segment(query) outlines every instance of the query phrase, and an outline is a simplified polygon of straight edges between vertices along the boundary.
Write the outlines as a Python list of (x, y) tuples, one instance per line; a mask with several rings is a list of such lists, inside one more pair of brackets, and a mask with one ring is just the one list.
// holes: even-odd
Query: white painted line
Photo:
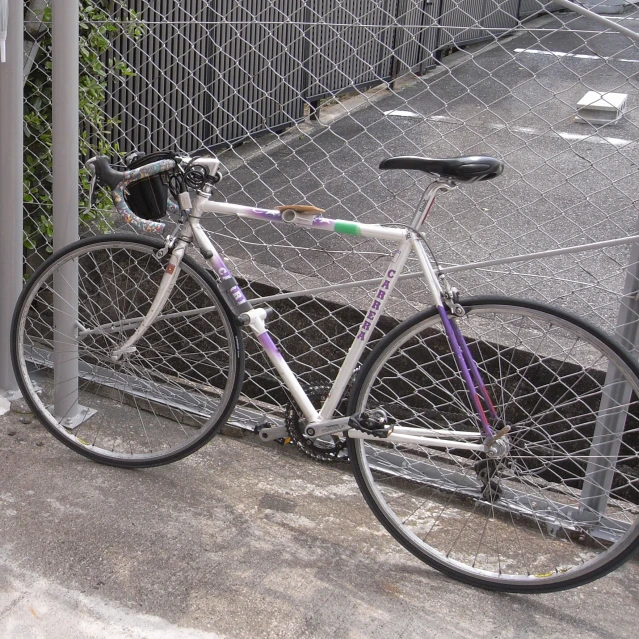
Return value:
[(514, 53), (525, 53), (550, 56), (583, 59), (598, 60), (633, 63), (639, 63), (639, 60), (635, 59), (628, 59), (582, 54), (577, 54), (562, 52), (531, 49), (520, 49), (514, 49)]
[(636, 144), (636, 141), (622, 139), (588, 135), (584, 135), (559, 132), (552, 132), (553, 134), (568, 140), (581, 141), (585, 141), (604, 144), (608, 144), (619, 147), (623, 147), (632, 144)]
[[(637, 141), (610, 137), (604, 137), (592, 134), (588, 135), (555, 131), (550, 130), (546, 131), (542, 131), (529, 127), (510, 126), (505, 124), (480, 124), (476, 127), (484, 127), (495, 130), (506, 130), (510, 132), (539, 136), (548, 135), (559, 137), (568, 141), (585, 141), (600, 144), (607, 144), (619, 147), (624, 147), (633, 144), (637, 144)], [(446, 116), (429, 116), (426, 120), (451, 124), (465, 125), (464, 121)], [(471, 123), (470, 127), (474, 127)]]
[(425, 117), (420, 114), (410, 111), (394, 110), (384, 112), (384, 115), (389, 116), (414, 118), (421, 119)]

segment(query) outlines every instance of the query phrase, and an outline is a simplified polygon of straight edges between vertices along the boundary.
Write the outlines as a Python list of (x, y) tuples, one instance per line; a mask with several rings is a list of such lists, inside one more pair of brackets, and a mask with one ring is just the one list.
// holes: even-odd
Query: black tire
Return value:
[[(148, 467), (174, 462), (196, 451), (213, 437), (229, 416), (237, 400), (243, 378), (244, 352), (239, 331), (220, 297), (214, 279), (192, 259), (185, 255), (177, 281), (163, 310), (136, 345), (135, 352), (115, 362), (109, 354), (129, 336), (135, 321), (147, 313), (169, 259), (156, 257), (164, 242), (144, 236), (116, 234), (85, 239), (71, 244), (49, 258), (28, 281), (19, 298), (13, 317), (11, 336), (12, 359), (15, 376), (26, 402), (47, 429), (69, 448), (97, 462), (128, 468)], [(77, 334), (71, 339), (78, 349), (78, 375), (69, 375), (71, 392), (77, 387), (80, 408), (70, 408), (76, 419), (55, 414), (54, 403), (66, 411), (64, 367), (57, 364), (64, 351), (58, 350), (54, 376), (54, 299), (63, 315), (69, 307), (53, 289), (54, 276), (59, 289), (71, 280), (71, 289), (77, 271), (78, 309)]]
[[(502, 443), (507, 444), (497, 460), (489, 460), (484, 453), (381, 441), (349, 439), (348, 448), (358, 485), (375, 515), (396, 540), (425, 563), (469, 585), (500, 591), (537, 593), (561, 590), (585, 584), (616, 568), (639, 549), (639, 366), (616, 342), (595, 327), (563, 311), (532, 302), (485, 296), (464, 301), (466, 315), (458, 321), (502, 421), (513, 427)], [(400, 425), (428, 429), (475, 431), (479, 430), (436, 309), (427, 310), (400, 324), (381, 341), (366, 360), (353, 386), (348, 414), (382, 406)], [(604, 414), (609, 428), (621, 423), (622, 436), (608, 435), (610, 450), (600, 436), (596, 449), (592, 440)], [(608, 399), (614, 390), (629, 389), (625, 397), (601, 407), (604, 385)], [(621, 384), (612, 388), (612, 370)]]

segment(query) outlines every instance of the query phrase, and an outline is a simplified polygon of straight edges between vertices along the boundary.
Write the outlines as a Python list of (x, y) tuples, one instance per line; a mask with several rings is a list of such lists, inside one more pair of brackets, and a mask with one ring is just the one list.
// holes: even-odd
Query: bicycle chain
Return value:
[[(329, 436), (314, 440), (305, 437), (303, 429), (304, 420), (297, 406), (291, 401), (287, 406), (285, 423), (291, 442), (297, 446), (300, 450), (313, 459), (324, 462), (346, 461), (348, 457), (345, 451), (346, 445), (346, 438), (337, 435)], [(319, 408), (326, 398), (330, 389), (324, 385), (305, 386), (306, 394), (315, 407)]]

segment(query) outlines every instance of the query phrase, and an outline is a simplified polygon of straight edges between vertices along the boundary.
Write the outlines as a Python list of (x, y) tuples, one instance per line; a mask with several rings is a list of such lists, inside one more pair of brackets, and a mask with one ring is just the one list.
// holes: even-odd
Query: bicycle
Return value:
[[(638, 416), (639, 368), (633, 358), (606, 334), (570, 313), (535, 302), (497, 297), (460, 299), (429, 255), (421, 229), (438, 195), (462, 183), (496, 178), (503, 170), (502, 162), (492, 157), (435, 158), (397, 157), (384, 160), (379, 168), (415, 170), (434, 175), (409, 225), (380, 225), (328, 219), (311, 205), (261, 209), (210, 200), (221, 171), (217, 158), (183, 158), (162, 154), (139, 159), (121, 173), (102, 156), (87, 161), (96, 181), (110, 189), (116, 209), (135, 229), (163, 235), (167, 211), (178, 216), (175, 230), (160, 239), (140, 234), (115, 234), (82, 239), (53, 254), (29, 279), (17, 303), (12, 328), (12, 355), (16, 378), (26, 401), (45, 426), (63, 444), (94, 461), (129, 468), (149, 467), (180, 460), (208, 442), (226, 421), (239, 400), (244, 364), (242, 327), (252, 332), (300, 409), (300, 437), (347, 446), (356, 481), (369, 507), (389, 533), (416, 557), (453, 578), (487, 589), (526, 593), (555, 591), (585, 584), (618, 567), (639, 548)], [(311, 401), (278, 350), (265, 325), (270, 309), (253, 307), (200, 223), (204, 212), (382, 239), (396, 246), (328, 396), (319, 408)], [(361, 366), (349, 391), (347, 416), (334, 416), (361, 356), (411, 253), (415, 254), (434, 305), (399, 324), (376, 344)], [(261, 440), (272, 441), (286, 436), (286, 427), (265, 422), (259, 426)], [(185, 251), (194, 245), (209, 270)]]

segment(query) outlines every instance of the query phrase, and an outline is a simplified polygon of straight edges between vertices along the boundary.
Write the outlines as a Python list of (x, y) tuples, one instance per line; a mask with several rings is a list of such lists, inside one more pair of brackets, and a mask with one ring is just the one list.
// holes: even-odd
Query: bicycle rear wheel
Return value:
[[(210, 275), (189, 257), (184, 258), (173, 290), (160, 315), (135, 346), (135, 351), (114, 362), (111, 356), (139, 324), (150, 307), (169, 259), (156, 257), (164, 242), (143, 236), (111, 235), (77, 241), (49, 258), (29, 280), (18, 301), (13, 318), (11, 344), (15, 376), (26, 401), (45, 427), (60, 441), (76, 452), (96, 461), (121, 467), (145, 467), (169, 463), (185, 457), (209, 441), (229, 416), (241, 388), (244, 354), (238, 329), (229, 316)], [(66, 334), (59, 327), (66, 317), (71, 327)], [(77, 289), (77, 304), (72, 300)]]
[[(498, 457), (491, 459), (474, 451), (381, 441), (349, 439), (349, 452), (360, 489), (377, 518), (402, 545), (426, 563), (463, 582), (488, 589), (515, 592), (550, 592), (590, 582), (622, 564), (639, 546), (639, 368), (618, 344), (594, 327), (562, 311), (536, 303), (498, 298), (475, 298), (463, 303), (467, 315), (457, 320), (501, 420), (512, 428)], [(352, 392), (348, 414), (382, 406), (401, 426), (452, 431), (477, 431), (478, 425), (436, 309), (430, 309), (400, 324), (377, 345), (362, 367)]]

